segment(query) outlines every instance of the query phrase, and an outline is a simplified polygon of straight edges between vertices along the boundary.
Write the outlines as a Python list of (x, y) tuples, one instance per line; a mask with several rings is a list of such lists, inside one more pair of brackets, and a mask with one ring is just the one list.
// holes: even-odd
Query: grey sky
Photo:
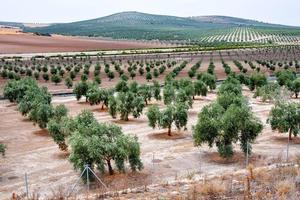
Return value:
[(155, 14), (173, 15), (180, 16), (220, 15), (239, 17), (253, 19), (266, 22), (300, 26), (300, 17), (298, 13), (300, 10), (300, 0), (211, 0), (204, 1), (202, 0), (119, 0), (21, 0), (2, 0), (1, 4), (0, 21), (36, 22), (42, 22), (46, 23), (55, 22), (69, 22), (95, 18), (123, 11), (137, 11)]

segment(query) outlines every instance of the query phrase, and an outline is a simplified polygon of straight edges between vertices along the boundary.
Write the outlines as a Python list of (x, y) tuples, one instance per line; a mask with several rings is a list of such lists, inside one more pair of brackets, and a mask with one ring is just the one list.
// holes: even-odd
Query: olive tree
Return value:
[(270, 101), (274, 101), (280, 94), (280, 89), (281, 91), (280, 85), (276, 83), (269, 83), (261, 87), (257, 88), (256, 92), (255, 90), (254, 98), (261, 97), (261, 100), (264, 102), (268, 100)]
[(56, 85), (62, 81), (61, 77), (57, 74), (55, 74), (51, 76), (51, 80), (54, 84), (55, 82), (55, 86)]
[(5, 156), (6, 146), (4, 144), (0, 143), (0, 154), (2, 154), (2, 156)]
[(24, 78), (26, 79), (18, 80), (14, 80), (10, 81), (5, 85), (4, 89), (3, 94), (5, 98), (9, 99), (10, 102), (18, 102), (22, 99), (25, 94), (26, 91), (32, 88), (38, 88), (37, 82), (30, 78)]
[(292, 134), (296, 137), (299, 133), (300, 123), (300, 104), (298, 103), (288, 103), (278, 102), (272, 109), (269, 114), (269, 117), (267, 121), (271, 126), (272, 130), (277, 130), (281, 133), (285, 133), (288, 132), (289, 134), (289, 139), (292, 139)]
[(174, 101), (175, 97), (175, 89), (173, 85), (171, 84), (167, 84), (164, 86), (163, 93), (163, 100), (165, 105), (171, 104)]
[(108, 107), (110, 115), (114, 118), (116, 118), (116, 116), (119, 112), (121, 120), (129, 121), (129, 115), (132, 114), (134, 118), (136, 118), (140, 117), (145, 106), (143, 97), (138, 96), (129, 90), (128, 92), (121, 92), (114, 94), (116, 95), (109, 98)]
[(257, 72), (255, 73), (253, 73), (250, 77), (249, 84), (249, 88), (252, 92), (253, 91), (259, 87), (261, 87), (267, 84), (267, 79), (265, 75), (261, 73)]
[(34, 87), (26, 91), (25, 94), (18, 104), (18, 108), (22, 115), (28, 116), (30, 120), (32, 120), (34, 123), (39, 125), (42, 129), (46, 128), (48, 122), (51, 117), (52, 117), (53, 113), (53, 108), (51, 104), (51, 96), (50, 94), (45, 87), (41, 88), (37, 87), (38, 88)]
[(293, 81), (296, 79), (296, 75), (295, 72), (294, 72), (290, 70), (283, 70), (276, 72), (276, 76), (278, 84), (281, 86), (285, 85), (286, 86), (287, 86)]
[(71, 150), (70, 159), (75, 169), (83, 170), (84, 167), (87, 163), (92, 169), (96, 168), (101, 172), (105, 172), (105, 165), (106, 165), (110, 175), (114, 175), (113, 162), (114, 162), (118, 170), (122, 172), (125, 170), (125, 162), (128, 161), (132, 171), (141, 170), (143, 166), (140, 156), (140, 146), (137, 137), (128, 135), (123, 133), (120, 127), (113, 124), (101, 123), (97, 122), (90, 111), (84, 111), (75, 119), (77, 128), (71, 135), (70, 140)]
[(210, 90), (212, 90), (216, 89), (216, 76), (212, 74), (208, 73), (201, 73), (203, 74), (198, 74), (197, 79), (202, 81), (208, 86)]
[(297, 78), (297, 79), (290, 83), (289, 88), (289, 90), (293, 92), (296, 98), (298, 98), (298, 97), (300, 90), (300, 78)]
[(162, 99), (161, 94), (161, 87), (158, 81), (153, 81), (153, 88), (152, 86), (153, 97), (158, 101)]
[(66, 144), (66, 139), (70, 134), (70, 130), (72, 129), (71, 125), (71, 121), (70, 118), (67, 117), (68, 110), (67, 109), (64, 105), (59, 105), (54, 108), (54, 111), (53, 116), (50, 120), (47, 125), (47, 130), (48, 128), (49, 133), (53, 139), (56, 144), (57, 142), (57, 144), (62, 151), (66, 151), (68, 147), (67, 142)]
[(175, 123), (175, 125), (179, 130), (183, 127), (187, 128), (186, 127), (188, 118), (188, 108), (186, 104), (182, 103), (178, 103), (175, 105), (167, 105), (166, 109), (160, 111), (157, 105), (152, 105), (154, 106), (149, 107), (147, 114), (149, 126), (153, 128), (153, 129), (157, 127), (162, 128), (167, 128), (168, 130), (168, 135), (171, 136), (171, 132), (172, 124)]
[(194, 82), (194, 85), (195, 95), (200, 96), (207, 96), (208, 90), (207, 86), (203, 81), (199, 80), (198, 80)]
[(148, 105), (148, 101), (150, 101), (152, 97), (152, 87), (149, 85), (143, 84), (139, 86), (138, 89), (137, 94), (144, 99), (146, 105)]
[(73, 92), (76, 96), (77, 101), (79, 101), (80, 100), (82, 96), (86, 96), (87, 92), (89, 88), (89, 84), (85, 81), (80, 81), (80, 82), (76, 84), (73, 90)]
[(69, 89), (73, 87), (73, 82), (71, 78), (69, 77), (68, 76), (65, 80), (65, 84), (67, 87)]
[(196, 125), (193, 129), (193, 136), (196, 147), (206, 143), (211, 147), (215, 144), (221, 157), (228, 158), (232, 157), (233, 153), (233, 143), (239, 142), (242, 150), (246, 155), (248, 148), (248, 153), (251, 153), (251, 144), (262, 130), (263, 126), (261, 122), (254, 116), (249, 107), (245, 105), (241, 106), (236, 104), (232, 104), (227, 110), (223, 108), (220, 104), (216, 103), (212, 103), (212, 104), (205, 106), (199, 114), (198, 121)]

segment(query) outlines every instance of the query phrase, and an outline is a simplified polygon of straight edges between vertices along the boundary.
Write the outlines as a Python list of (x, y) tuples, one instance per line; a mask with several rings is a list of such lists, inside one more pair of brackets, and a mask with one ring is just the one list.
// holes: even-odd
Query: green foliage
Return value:
[(168, 105), (172, 103), (175, 98), (175, 89), (173, 85), (171, 84), (167, 84), (164, 86), (163, 93), (163, 100), (165, 105)]
[(71, 78), (69, 77), (68, 76), (65, 80), (65, 84), (67, 87), (69, 89), (73, 87), (73, 82)]
[(261, 97), (261, 100), (264, 102), (268, 100), (271, 101), (273, 101), (277, 99), (278, 96), (279, 98), (281, 87), (280, 89), (280, 85), (276, 83), (269, 83), (261, 87), (257, 88), (257, 89), (254, 95), (254, 98)]
[(110, 115), (115, 119), (118, 112), (120, 115), (121, 120), (129, 121), (129, 115), (132, 114), (134, 118), (136, 118), (140, 117), (145, 106), (143, 97), (139, 96), (136, 94), (130, 91), (126, 92), (122, 92), (116, 93), (116, 97), (110, 97), (108, 104), (109, 111)]
[(195, 95), (200, 96), (200, 95), (202, 96), (206, 96), (208, 92), (208, 90), (207, 86), (204, 82), (200, 80), (196, 80), (194, 83)]
[(158, 101), (162, 99), (161, 94), (161, 87), (159, 83), (160, 82), (154, 81), (153, 82), (153, 87), (152, 89), (153, 93), (153, 97)]
[(67, 117), (68, 110), (67, 109), (64, 105), (58, 105), (54, 110), (54, 114), (53, 116), (47, 125), (47, 130), (48, 128), (49, 133), (53, 139), (55, 143), (57, 143), (59, 147), (62, 151), (66, 151), (68, 147), (68, 146), (66, 143), (66, 139), (70, 134), (70, 130), (72, 130), (72, 126), (71, 119)]
[(97, 85), (93, 84), (89, 84), (89, 88), (86, 94), (87, 101), (92, 105), (97, 105), (101, 103), (102, 103), (102, 111), (104, 108), (104, 106), (108, 107), (109, 101), (110, 96), (113, 95), (114, 91), (114, 89), (100, 89)]
[(114, 172), (111, 161), (114, 161), (119, 171), (125, 171), (125, 161), (129, 161), (130, 166), (133, 171), (140, 170), (144, 167), (140, 158), (140, 147), (136, 137), (126, 135), (122, 132), (121, 128), (113, 124), (99, 123), (89, 111), (85, 111), (75, 118), (77, 126), (76, 130), (71, 134), (70, 141), (71, 147), (70, 161), (72, 162), (75, 169), (83, 170), (85, 164), (88, 164), (93, 170), (96, 166), (100, 172), (104, 172), (105, 164), (106, 164), (111, 176)]
[(261, 87), (267, 84), (267, 79), (265, 75), (261, 73), (257, 72), (252, 74), (251, 73), (249, 84), (249, 89), (252, 91), (254, 91), (256, 88)]
[(288, 70), (283, 70), (276, 72), (277, 81), (280, 86), (284, 86), (283, 85), (287, 86), (293, 81), (296, 79), (296, 75), (295, 72)]
[(272, 109), (269, 114), (269, 118), (268, 118), (267, 122), (270, 123), (272, 130), (277, 130), (281, 133), (284, 133), (289, 132), (289, 136), (291, 140), (292, 133), (295, 137), (299, 134), (300, 122), (300, 104), (298, 103), (290, 103), (278, 102)]
[(18, 102), (22, 99), (26, 92), (28, 90), (32, 88), (36, 88), (38, 87), (36, 83), (33, 79), (29, 78), (24, 78), (26, 79), (18, 80), (14, 80), (10, 81), (5, 85), (3, 95), (4, 93), (4, 97), (9, 99), (10, 102)]
[(55, 82), (55, 86), (56, 85), (62, 81), (61, 77), (57, 74), (55, 74), (51, 76), (51, 80), (54, 84)]
[(300, 90), (300, 78), (295, 79), (293, 82), (292, 81), (289, 85), (289, 90), (293, 92), (296, 98), (298, 98), (298, 97)]
[(244, 105), (240, 106), (233, 103), (226, 111), (222, 106), (217, 103), (213, 103), (209, 105), (204, 107), (198, 117), (198, 122), (194, 128), (193, 133), (194, 140), (196, 147), (206, 143), (211, 147), (215, 144), (221, 157), (228, 158), (233, 155), (233, 143), (237, 143), (239, 140), (241, 148), (246, 155), (247, 152), (247, 142), (248, 144), (248, 152), (251, 153), (251, 147), (250, 143), (253, 143), (255, 139), (262, 130), (263, 126), (261, 122), (257, 118), (256, 119), (248, 106)]
[(218, 91), (217, 102), (219, 104), (225, 109), (229, 108), (232, 104), (241, 105), (245, 102), (245, 100), (242, 94), (242, 88), (238, 80), (234, 78), (230, 77), (228, 77), (228, 79), (223, 82)]
[(98, 84), (99, 86), (102, 82), (101, 77), (98, 75), (94, 77), (94, 82)]
[(198, 74), (198, 75), (197, 79), (202, 81), (203, 82), (208, 86), (210, 90), (212, 90), (216, 89), (216, 76), (208, 73), (204, 73), (202, 74)]
[(175, 105), (168, 105), (166, 109), (159, 111), (159, 109), (156, 105), (149, 107), (147, 114), (149, 126), (153, 128), (159, 127), (160, 128), (168, 128), (168, 135), (171, 136), (171, 130), (173, 122), (179, 130), (183, 127), (187, 128), (186, 127), (187, 122), (188, 118), (188, 107), (183, 103), (178, 103)]
[(47, 73), (45, 73), (41, 76), (43, 76), (43, 78), (46, 82), (49, 81), (49, 74)]
[(5, 145), (0, 143), (0, 154), (2, 154), (2, 156), (5, 156), (6, 146)]
[(115, 88), (116, 92), (125, 92), (129, 91), (129, 88), (127, 80), (121, 80), (116, 84)]
[(152, 97), (152, 87), (149, 85), (143, 84), (139, 86), (138, 89), (138, 93), (137, 91), (138, 96), (142, 97), (144, 100), (146, 105), (148, 105), (148, 101), (150, 101)]
[(205, 106), (199, 114), (197, 123), (193, 130), (193, 134), (195, 145), (199, 146), (206, 143), (211, 147), (215, 144), (221, 157), (228, 158), (233, 155), (233, 143), (240, 142), (240, 146), (244, 153), (247, 153), (247, 142), (248, 144), (248, 150), (251, 154), (251, 147), (250, 143), (253, 143), (255, 139), (262, 130), (263, 126), (261, 122), (255, 117), (247, 104), (245, 99), (242, 94), (242, 89), (239, 81), (230, 75), (228, 79), (223, 82), (218, 91), (217, 101)]
[(149, 82), (152, 78), (152, 76), (150, 72), (147, 72), (146, 75), (146, 80)]
[(83, 81), (82, 81), (78, 83), (77, 83), (74, 88), (73, 91), (73, 92), (76, 96), (77, 101), (79, 101), (80, 100), (82, 96), (86, 96), (87, 94), (87, 92), (89, 88), (89, 84), (87, 82)]
[(19, 111), (24, 115), (28, 115), (30, 120), (34, 121), (33, 122), (38, 124), (42, 129), (46, 128), (48, 122), (51, 117), (52, 117), (53, 113), (53, 109), (51, 105), (51, 96), (49, 92), (48, 93), (47, 88), (31, 87), (25, 93), (25, 94), (19, 102), (18, 107)]

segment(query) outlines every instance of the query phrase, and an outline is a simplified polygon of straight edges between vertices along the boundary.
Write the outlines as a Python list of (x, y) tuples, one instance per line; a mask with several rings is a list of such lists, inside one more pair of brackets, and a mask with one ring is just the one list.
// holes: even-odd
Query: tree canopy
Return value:
[(300, 104), (298, 103), (290, 103), (278, 102), (272, 109), (269, 114), (269, 118), (268, 118), (267, 122), (270, 123), (272, 130), (277, 130), (281, 133), (285, 133), (288, 132), (289, 134), (289, 138), (292, 139), (292, 135), (296, 136), (299, 134), (300, 124)]
[(168, 135), (171, 136), (171, 132), (172, 124), (174, 123), (176, 127), (180, 130), (181, 128), (186, 127), (188, 118), (188, 108), (186, 104), (182, 103), (178, 103), (175, 105), (167, 105), (167, 106), (164, 110), (160, 111), (157, 105), (152, 105), (154, 106), (149, 107), (147, 114), (149, 125), (153, 128), (159, 127), (160, 128), (167, 128), (168, 130)]
[(247, 154), (247, 144), (248, 146), (248, 153), (251, 153), (251, 144), (262, 130), (263, 126), (261, 122), (254, 116), (244, 97), (242, 96), (240, 83), (235, 79), (229, 78), (223, 82), (218, 91), (218, 96), (217, 101), (210, 104), (204, 107), (199, 114), (197, 123), (193, 130), (193, 136), (196, 147), (206, 143), (211, 147), (215, 144), (221, 157), (228, 158), (233, 155), (233, 144), (239, 142), (243, 152)]
[(110, 174), (114, 173), (112, 162), (113, 160), (118, 170), (123, 171), (125, 170), (125, 162), (128, 161), (132, 170), (134, 171), (143, 169), (143, 165), (140, 156), (140, 148), (137, 137), (126, 135), (122, 132), (121, 128), (113, 124), (101, 123), (97, 122), (90, 111), (84, 111), (75, 118), (76, 130), (71, 134), (70, 141), (71, 147), (70, 161), (72, 162), (75, 169), (83, 170), (85, 164), (88, 164), (92, 169), (96, 167), (100, 172), (104, 172), (106, 165)]

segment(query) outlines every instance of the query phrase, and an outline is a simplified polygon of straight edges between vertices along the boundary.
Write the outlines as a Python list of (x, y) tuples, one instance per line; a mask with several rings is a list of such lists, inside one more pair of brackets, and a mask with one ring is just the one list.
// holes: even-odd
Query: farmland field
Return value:
[[(3, 92), (4, 85), (10, 80), (31, 77), (37, 81), (39, 86), (46, 86), (52, 94), (63, 93), (71, 93), (76, 84), (85, 81), (95, 81), (95, 77), (99, 77), (101, 81), (98, 86), (102, 88), (113, 88), (120, 80), (120, 76), (125, 75), (129, 78), (128, 83), (135, 81), (139, 84), (151, 85), (155, 79), (163, 86), (167, 74), (172, 74), (176, 80), (190, 77), (191, 81), (196, 81), (199, 74), (212, 71), (217, 80), (224, 80), (233, 72), (250, 76), (258, 71), (269, 77), (273, 76), (278, 71), (289, 69), (297, 73), (299, 72), (300, 50), (299, 46), (289, 46), (285, 47), (202, 52), (130, 55), (102, 56), (98, 55), (92, 56), (81, 56), (35, 57), (30, 59), (12, 58), (2, 58), (0, 65), (0, 84)], [(110, 191), (114, 191), (157, 183), (163, 183), (196, 175), (203, 176), (241, 170), (245, 168), (245, 157), (239, 148), (239, 144), (234, 145), (235, 155), (229, 159), (223, 159), (218, 155), (216, 147), (210, 149), (207, 144), (195, 148), (193, 138), (193, 127), (197, 122), (198, 115), (203, 107), (217, 100), (218, 87), (208, 92), (207, 96), (195, 96), (192, 107), (188, 111), (188, 122), (185, 130), (179, 130), (173, 126), (172, 136), (167, 136), (167, 129), (153, 129), (148, 126), (147, 111), (151, 105), (158, 105), (161, 110), (165, 107), (164, 101), (151, 99), (139, 118), (134, 118), (130, 114), (129, 121), (111, 118), (107, 108), (101, 109), (101, 105), (90, 105), (85, 98), (77, 101), (74, 95), (64, 96), (52, 96), (52, 105), (64, 104), (70, 111), (70, 116), (76, 117), (83, 109), (91, 110), (97, 121), (120, 126), (125, 134), (132, 134), (137, 136), (141, 147), (141, 158), (145, 168), (140, 172), (117, 173), (112, 176), (106, 174), (100, 176)], [(7, 100), (1, 100), (0, 111), (5, 117), (0, 117), (0, 141), (7, 146), (6, 156), (0, 160), (1, 164), (0, 194), (5, 198), (9, 198), (13, 192), (20, 193), (24, 192), (24, 172), (28, 174), (30, 191), (45, 195), (50, 195), (59, 188), (64, 191), (69, 190), (79, 177), (80, 172), (74, 170), (68, 159), (69, 153), (60, 151), (46, 129), (41, 129), (34, 125), (29, 119), (18, 112), (18, 105)], [(250, 163), (256, 167), (282, 162), (285, 158), (286, 150), (286, 135), (279, 135), (276, 131), (272, 131), (270, 125), (266, 123), (270, 111), (275, 102), (264, 102), (259, 98), (254, 98), (254, 91), (250, 91), (248, 87), (243, 86), (243, 95), (247, 97), (251, 108), (255, 116), (263, 122), (263, 130), (252, 145), (253, 153), (250, 158)], [(296, 158), (300, 142), (297, 137), (290, 143), (290, 160)], [(71, 88), (66, 87), (65, 80), (74, 73)], [(99, 185), (94, 185), (90, 191), (97, 193), (105, 189)], [(80, 182), (77, 193), (84, 192), (86, 187)], [(288, 96), (289, 101), (300, 103), (294, 96)], [(53, 76), (59, 76), (61, 81), (55, 82)], [(147, 74), (152, 74), (150, 79)], [(125, 167), (129, 171), (129, 165)]]

